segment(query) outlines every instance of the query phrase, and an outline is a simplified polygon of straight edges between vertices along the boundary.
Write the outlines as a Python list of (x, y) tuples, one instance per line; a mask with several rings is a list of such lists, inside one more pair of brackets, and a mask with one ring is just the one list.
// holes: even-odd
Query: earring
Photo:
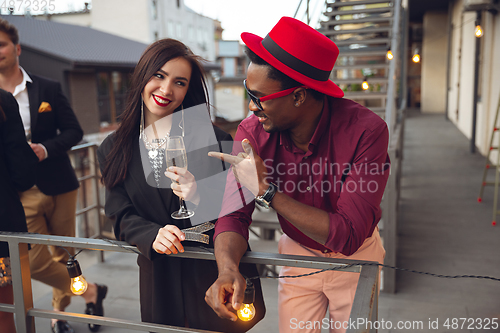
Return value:
[(143, 100), (141, 95), (141, 113), (140, 130), (141, 135), (144, 131), (144, 126), (145, 126), (144, 122), (144, 118), (143, 103), (144, 105)]
[(297, 103), (296, 101), (295, 106), (298, 107), (299, 105), (298, 101)]
[(179, 127), (181, 130), (182, 136), (183, 138), (185, 133), (184, 130), (184, 113), (183, 104), (181, 104), (181, 122), (179, 123)]

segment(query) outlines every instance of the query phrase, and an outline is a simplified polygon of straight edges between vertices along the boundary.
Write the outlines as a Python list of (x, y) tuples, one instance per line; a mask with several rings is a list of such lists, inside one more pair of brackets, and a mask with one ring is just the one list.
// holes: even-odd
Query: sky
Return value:
[(224, 30), (223, 35), (223, 39), (228, 40), (240, 40), (240, 34), (243, 32), (251, 32), (264, 38), (282, 16), (293, 16), (300, 1), (298, 0), (255, 0), (251, 1), (245, 0), (184, 0), (185, 5), (197, 12), (208, 17), (220, 20)]
[[(224, 30), (223, 35), (223, 39), (228, 40), (241, 40), (239, 35), (243, 32), (251, 32), (264, 38), (282, 16), (289, 16), (293, 17), (301, 0), (254, 0), (250, 1), (246, 0), (184, 0), (185, 5), (198, 13), (211, 18), (220, 20)], [(47, 0), (46, 2), (52, 5), (56, 12), (60, 12), (83, 9), (86, 1), (91, 3), (91, 0)], [(324, 0), (310, 0), (310, 11), (314, 13), (312, 22), (317, 22)], [(306, 1), (302, 1), (302, 5), (300, 10), (298, 19), (305, 21), (305, 7)], [(21, 6), (27, 2), (20, 0), (15, 1), (17, 6)], [(2, 13), (6, 13), (6, 9), (2, 9)]]

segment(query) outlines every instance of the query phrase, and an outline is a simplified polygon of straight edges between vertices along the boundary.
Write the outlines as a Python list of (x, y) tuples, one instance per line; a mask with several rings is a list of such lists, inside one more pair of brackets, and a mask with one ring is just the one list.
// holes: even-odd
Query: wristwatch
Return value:
[(278, 190), (277, 185), (271, 182), (268, 188), (265, 193), (261, 196), (256, 196), (255, 201), (258, 205), (267, 209), (271, 208), (270, 207), (271, 202), (277, 191)]

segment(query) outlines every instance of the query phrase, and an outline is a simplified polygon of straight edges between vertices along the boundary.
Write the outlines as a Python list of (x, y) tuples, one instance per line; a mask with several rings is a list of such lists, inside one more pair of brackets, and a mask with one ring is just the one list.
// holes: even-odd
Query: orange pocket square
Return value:
[(40, 113), (52, 111), (51, 105), (47, 102), (42, 102), (40, 105), (39, 110), (38, 108), (38, 113)]

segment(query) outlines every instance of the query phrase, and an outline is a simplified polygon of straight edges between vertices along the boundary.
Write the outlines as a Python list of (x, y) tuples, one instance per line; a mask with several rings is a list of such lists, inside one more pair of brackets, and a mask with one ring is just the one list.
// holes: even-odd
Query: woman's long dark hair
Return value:
[(185, 59), (191, 64), (192, 72), (188, 90), (182, 103), (174, 112), (180, 111), (181, 107), (187, 108), (204, 103), (208, 106), (208, 92), (206, 83), (204, 77), (204, 71), (200, 63), (201, 58), (197, 56), (185, 45), (181, 42), (173, 39), (163, 39), (155, 42), (148, 47), (142, 55), (132, 75), (130, 89), (127, 96), (127, 102), (126, 107), (121, 116), (121, 124), (113, 135), (114, 141), (113, 147), (106, 158), (101, 180), (108, 189), (112, 188), (125, 179), (128, 165), (132, 157), (133, 149), (133, 145), (138, 139), (141, 114), (141, 95), (144, 88), (154, 74), (168, 61), (180, 57)]

